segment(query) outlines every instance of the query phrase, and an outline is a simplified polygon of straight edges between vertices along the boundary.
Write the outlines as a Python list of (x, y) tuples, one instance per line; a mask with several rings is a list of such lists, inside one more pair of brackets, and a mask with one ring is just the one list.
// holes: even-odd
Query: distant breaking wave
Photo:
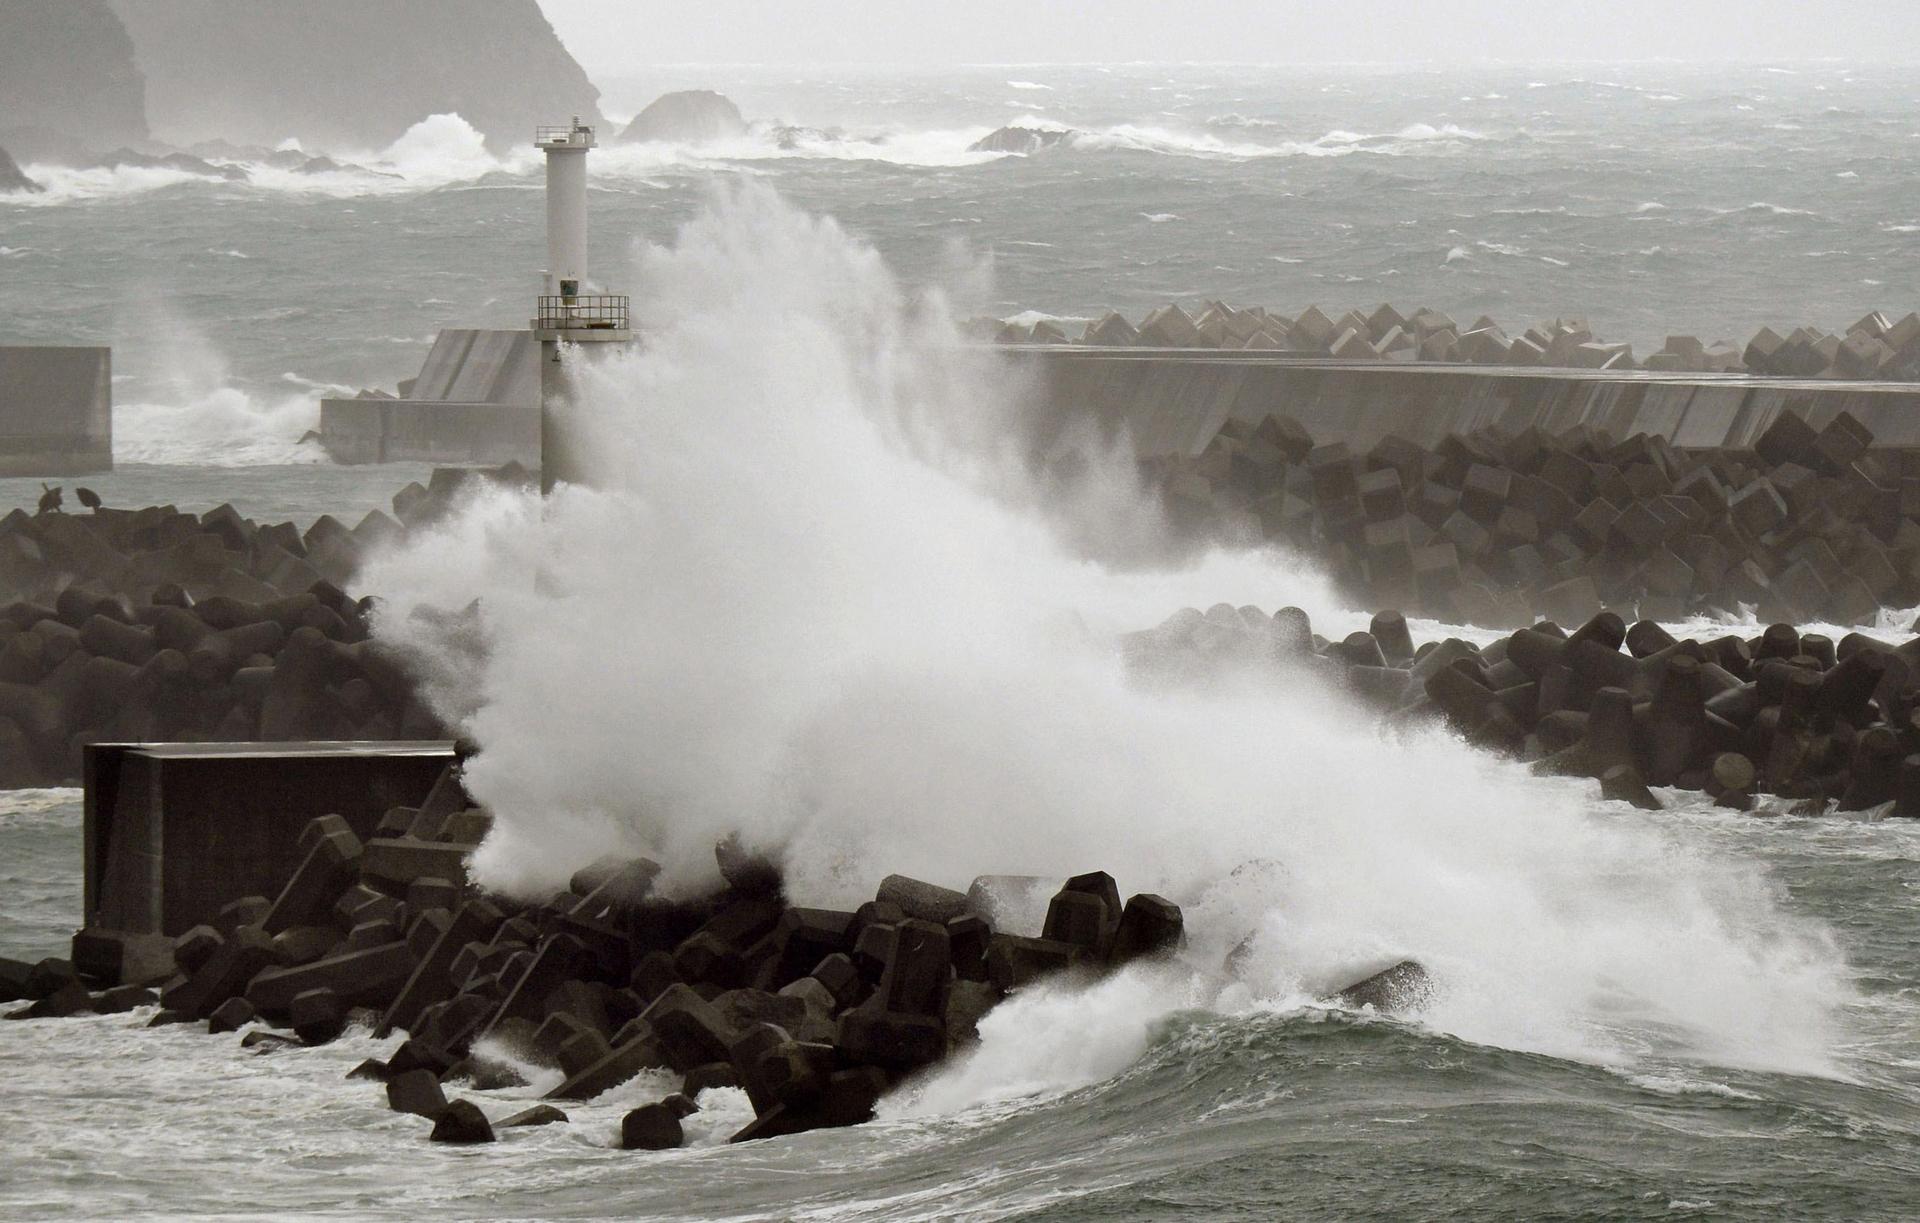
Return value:
[[(529, 147), (499, 158), (486, 149), (482, 135), (455, 113), (423, 118), (386, 149), (337, 152), (332, 166), (315, 170), (290, 168), (261, 156), (208, 157), (203, 170), (171, 166), (68, 166), (35, 162), (24, 170), (46, 189), (41, 194), (0, 196), (8, 205), (45, 206), (133, 197), (170, 189), (213, 186), (225, 194), (263, 192), (343, 198), (400, 194), (496, 182), (505, 187), (529, 186), (541, 169), (540, 155)], [(951, 168), (985, 164), (1022, 154), (972, 149), (994, 129), (986, 126), (941, 129), (856, 131), (758, 123), (741, 136), (702, 142), (607, 144), (595, 158), (595, 174), (603, 185), (657, 190), (664, 177), (793, 160), (865, 161), (916, 167)], [(1080, 129), (1029, 113), (1008, 126), (1071, 133), (1053, 152), (1117, 152), (1225, 161), (1294, 157), (1343, 157), (1357, 154), (1400, 155), (1424, 147), (1489, 140), (1489, 135), (1455, 125), (1414, 124), (1391, 133), (1328, 132), (1312, 140), (1261, 141), (1226, 137), (1209, 131), (1130, 123)], [(1233, 115), (1208, 122), (1224, 130), (1272, 130), (1279, 122)], [(235, 182), (220, 171), (243, 170), (246, 179)]]

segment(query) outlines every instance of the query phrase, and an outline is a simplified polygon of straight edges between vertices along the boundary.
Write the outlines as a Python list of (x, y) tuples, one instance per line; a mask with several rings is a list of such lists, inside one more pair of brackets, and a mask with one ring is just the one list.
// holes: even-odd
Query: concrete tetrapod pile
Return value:
[(1583, 426), (1557, 435), (1536, 428), (1514, 435), (1496, 428), (1447, 437), (1431, 449), (1392, 434), (1361, 455), (1342, 443), (1320, 444), (1294, 419), (1275, 413), (1256, 423), (1230, 419), (1199, 455), (1143, 464), (1148, 485), (1160, 487), (1174, 525), (1197, 536), (1285, 543), (1325, 559), (1333, 577), (1360, 606), (1389, 606), (1453, 623), (1515, 629), (1542, 617), (1577, 624), (1605, 606), (1668, 622), (1753, 608), (1762, 621), (1868, 624), (1880, 608), (1920, 605), (1920, 452), (1874, 450), (1872, 433), (1845, 411), (1818, 432), (1792, 410), (1778, 416), (1750, 451), (1681, 451), (1656, 434), (1619, 439)]
[(1369, 628), (1333, 642), (1315, 635), (1304, 611), (1285, 607), (1272, 614), (1220, 604), (1204, 613), (1189, 608), (1126, 641), (1130, 665), (1149, 680), (1178, 680), (1198, 668), (1262, 666), (1320, 675), (1401, 723), (1439, 718), (1473, 744), (1527, 761), (1538, 774), (1595, 777), (1606, 796), (1657, 809), (1650, 785), (1704, 791), (1720, 806), (1748, 811), (1761, 794), (1790, 799), (1803, 814), (1887, 808), (1891, 815), (1920, 818), (1920, 636), (1896, 647), (1856, 633), (1839, 640), (1776, 623), (1757, 635), (1678, 640), (1652, 620), (1628, 625), (1612, 612), (1599, 613), (1570, 633), (1548, 620), (1481, 647), (1457, 638), (1414, 645), (1404, 616), (1392, 610), (1375, 615)]
[[(705, 1087), (743, 1087), (757, 1114), (734, 1142), (862, 1122), (889, 1088), (975, 1039), (977, 1021), (1002, 998), (1051, 973), (1100, 974), (1139, 959), (1175, 954), (1185, 941), (1181, 908), (1154, 894), (1126, 899), (1102, 871), (1069, 878), (1054, 891), (1033, 937), (994, 927), (1055, 883), (1026, 877), (983, 877), (966, 893), (896, 875), (881, 881), (874, 899), (849, 912), (792, 906), (778, 869), (729, 840), (715, 850), (725, 887), (697, 900), (666, 900), (652, 890), (658, 867), (648, 859), (602, 859), (573, 875), (568, 890), (537, 904), (487, 894), (467, 879), (467, 859), (490, 825), (449, 771), (420, 808), (395, 808), (364, 843), (338, 815), (318, 818), (301, 833), (305, 859), (275, 898), (243, 897), (174, 941), (170, 963), (147, 965), (137, 980), (116, 980), (112, 932), (81, 931), (71, 961), (0, 962), (0, 999), (30, 998), (14, 1019), (126, 1010), (159, 1001), (152, 1023), (205, 1022), (213, 1032), (248, 1031), (244, 1043), (266, 1051), (330, 1042), (352, 1022), (408, 1036), (387, 1060), (364, 1063), (353, 1075), (383, 1081), (390, 1107), (433, 1119), (435, 1140), (491, 1141), (496, 1127), (564, 1120), (564, 1102), (589, 1100), (648, 1069), (680, 1075), (682, 1089), (625, 1117), (621, 1144), (654, 1149), (682, 1144), (681, 1122)], [(446, 1084), (515, 1085), (518, 1072), (485, 1054), (492, 1041), (562, 1074), (545, 1107), (494, 1123), (472, 1102), (447, 1101)], [(1418, 967), (1403, 964), (1354, 984), (1350, 1002), (1383, 1005), (1422, 983)], [(73, 965), (92, 966), (96, 981), (80, 980)]]
[(1920, 313), (1895, 319), (1877, 310), (1861, 318), (1840, 335), (1805, 325), (1782, 334), (1764, 326), (1744, 347), (1723, 340), (1709, 344), (1691, 335), (1669, 335), (1662, 349), (1637, 362), (1630, 344), (1604, 341), (1584, 318), (1555, 319), (1511, 336), (1486, 315), (1464, 326), (1443, 312), (1424, 307), (1404, 316), (1389, 303), (1365, 313), (1354, 309), (1334, 317), (1314, 305), (1292, 316), (1257, 307), (1236, 307), (1215, 300), (1195, 315), (1172, 303), (1153, 311), (1136, 324), (1114, 311), (1088, 324), (1076, 339), (1060, 323), (979, 320), (978, 333), (1000, 344), (1067, 344), (1286, 352), (1351, 361), (1428, 362), (1597, 370), (1759, 374), (1784, 377), (1920, 381)]
[[(80, 748), (86, 741), (214, 741), (445, 738), (445, 731), (417, 697), (399, 656), (367, 639), (372, 600), (345, 593), (365, 554), (441, 516), (466, 482), (484, 473), (443, 468), (426, 488), (415, 482), (393, 499), (398, 520), (375, 510), (352, 529), (325, 515), (303, 532), (290, 522), (263, 524), (244, 518), (228, 504), (196, 516), (166, 506), (67, 514), (51, 492), (36, 515), (16, 509), (0, 521), (0, 620), (0, 789), (73, 782), (80, 776)], [(483, 477), (524, 484), (527, 473), (513, 467)]]

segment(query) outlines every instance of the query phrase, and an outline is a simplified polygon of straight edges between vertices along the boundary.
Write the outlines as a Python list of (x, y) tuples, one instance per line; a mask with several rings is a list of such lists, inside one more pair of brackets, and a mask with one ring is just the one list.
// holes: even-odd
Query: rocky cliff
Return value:
[(73, 159), (119, 146), (140, 144), (147, 139), (143, 81), (127, 31), (105, 0), (0, 0), (0, 141), (23, 159), (58, 157)]
[(23, 192), (27, 193), (40, 192), (42, 188), (22, 172), (12, 158), (4, 148), (0, 148), (0, 193), (10, 193)]
[(564, 123), (574, 115), (599, 123), (598, 91), (561, 43), (535, 0), (210, 0), (112, 0), (129, 31), (148, 84), (148, 112), (156, 136), (181, 145), (212, 139), (272, 146), (292, 136), (309, 149), (381, 149), (430, 113), (457, 112), (482, 133), (495, 151), (530, 142), (537, 123)]

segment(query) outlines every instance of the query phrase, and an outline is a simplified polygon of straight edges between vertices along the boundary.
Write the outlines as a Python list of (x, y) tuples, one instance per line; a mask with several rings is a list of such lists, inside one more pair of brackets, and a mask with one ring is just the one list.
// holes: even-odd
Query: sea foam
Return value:
[[(1276, 552), (1214, 552), (1167, 570), (1128, 546), (1160, 529), (1122, 448), (1091, 448), (1074, 480), (1037, 472), (1026, 460), (1022, 389), (985, 356), (960, 350), (936, 292), (909, 293), (865, 244), (752, 184), (732, 184), (668, 246), (645, 247), (627, 278), (646, 310), (644, 348), (588, 370), (568, 424), (585, 441), (586, 480), (547, 499), (493, 492), (364, 576), (387, 600), (378, 633), (420, 653), (438, 705), (481, 745), (468, 784), (498, 819), (476, 869), (493, 886), (538, 893), (602, 851), (653, 854), (671, 891), (713, 883), (712, 844), (732, 832), (782, 858), (796, 903), (854, 905), (892, 870), (962, 887), (976, 874), (1113, 871), (1125, 891), (1159, 891), (1187, 907), (1195, 1005), (1298, 1004), (1400, 955), (1420, 958), (1442, 984), (1421, 1020), (1469, 1039), (1608, 1062), (1666, 1053), (1820, 1070), (1849, 987), (1828, 932), (1784, 912), (1756, 867), (1674, 844), (1656, 827), (1597, 806), (1586, 783), (1538, 779), (1430, 730), (1387, 735), (1338, 695), (1297, 677), (1224, 676), (1202, 686), (1143, 687), (1128, 673), (1115, 639), (1186, 604), (1301, 605), (1334, 634), (1363, 623), (1312, 570)], [(1047, 1018), (1042, 996), (1020, 996), (986, 1037), (982, 1058)], [(1142, 1027), (1085, 1002), (1076, 1022)], [(1031, 1075), (1010, 1051), (1006, 1079)]]

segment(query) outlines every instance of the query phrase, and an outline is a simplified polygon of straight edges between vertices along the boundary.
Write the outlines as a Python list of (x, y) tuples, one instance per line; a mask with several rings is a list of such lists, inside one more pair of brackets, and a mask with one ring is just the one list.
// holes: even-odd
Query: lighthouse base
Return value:
[(575, 373), (583, 362), (600, 362), (626, 350), (633, 341), (632, 332), (624, 329), (580, 330), (564, 332), (536, 330), (541, 347), (540, 411), (541, 483), (543, 492), (551, 492), (560, 483), (591, 484), (585, 452), (568, 425), (568, 408), (576, 403), (577, 389)]

